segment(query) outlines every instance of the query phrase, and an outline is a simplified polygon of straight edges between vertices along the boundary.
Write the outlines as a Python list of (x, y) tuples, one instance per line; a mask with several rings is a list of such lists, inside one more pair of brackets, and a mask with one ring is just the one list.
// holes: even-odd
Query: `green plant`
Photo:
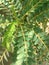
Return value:
[(4, 57), (5, 60), (7, 60), (6, 54), (7, 56), (6, 51), (7, 52), (9, 52), (7, 53), (12, 52), (13, 56), (12, 54), (12, 60), (13, 60), (11, 64), (12, 65), (31, 65), (35, 63), (36, 65), (36, 63), (38, 64), (42, 62), (47, 61), (49, 60), (49, 34), (46, 33), (45, 30), (47, 26), (47, 22), (49, 22), (49, 0), (6, 0), (8, 1), (4, 0), (0, 3), (0, 31), (2, 35), (2, 38), (1, 45), (4, 49), (5, 47), (6, 52), (5, 52), (3, 54), (3, 56), (2, 56), (0, 56), (2, 59), (2, 61), (1, 59), (2, 63), (3, 57)]

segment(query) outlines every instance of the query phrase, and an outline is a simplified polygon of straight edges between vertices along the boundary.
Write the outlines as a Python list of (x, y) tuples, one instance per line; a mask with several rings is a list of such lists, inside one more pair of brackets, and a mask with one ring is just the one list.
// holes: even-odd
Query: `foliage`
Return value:
[[(40, 64), (41, 62), (48, 61), (49, 59), (49, 34), (45, 32), (47, 26), (47, 22), (49, 22), (49, 0), (0, 0), (0, 37), (2, 40), (0, 43), (1, 43), (0, 46), (1, 46), (6, 49), (6, 52), (12, 52), (12, 59), (11, 57), (12, 62), (11, 65), (28, 65), (37, 64), (35, 63)], [(3, 54), (2, 54), (5, 60), (7, 61), (6, 54), (7, 56), (7, 54), (3, 52)], [(0, 58), (2, 58), (2, 60), (0, 62), (2, 62), (3, 65), (3, 61), (2, 61), (3, 59), (1, 55)]]

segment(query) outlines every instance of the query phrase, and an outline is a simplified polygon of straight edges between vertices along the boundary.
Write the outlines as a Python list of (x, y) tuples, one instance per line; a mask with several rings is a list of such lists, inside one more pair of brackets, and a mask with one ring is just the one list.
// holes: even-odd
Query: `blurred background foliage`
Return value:
[[(47, 62), (44, 64), (48, 65), (49, 61), (49, 0), (0, 0), (0, 65), (6, 65), (8, 64), (5, 64), (9, 62), (10, 64), (9, 65), (34, 65), (32, 64), (37, 65), (42, 65), (44, 61), (45, 62)], [(9, 58), (11, 58), (10, 61), (10, 63), (9, 60)]]

